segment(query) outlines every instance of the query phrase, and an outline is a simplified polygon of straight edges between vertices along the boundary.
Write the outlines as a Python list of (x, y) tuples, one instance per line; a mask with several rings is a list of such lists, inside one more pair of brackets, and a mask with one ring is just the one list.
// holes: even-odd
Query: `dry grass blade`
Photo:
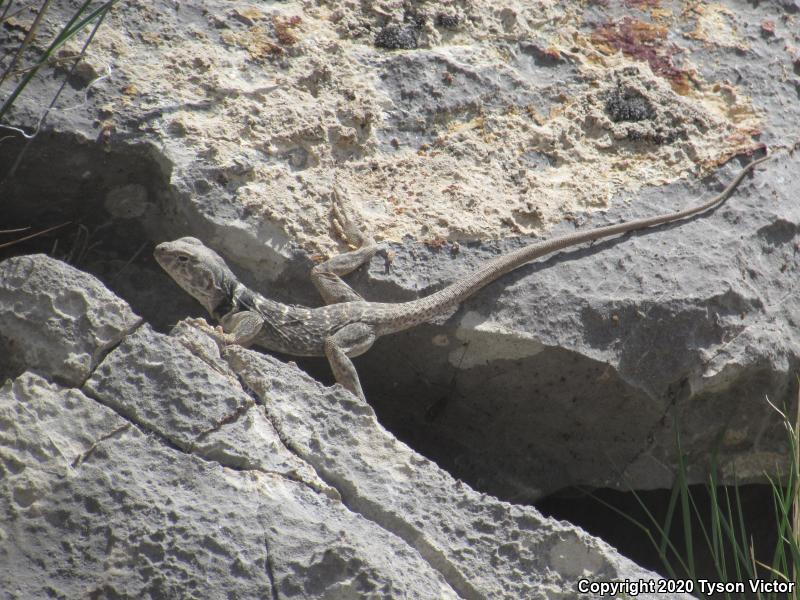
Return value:
[[(48, 47), (43, 53), (40, 61), (35, 64), (33, 68), (28, 70), (26, 74), (16, 87), (0, 106), (0, 120), (36, 74), (41, 66), (47, 63), (57, 50), (80, 32), (90, 23), (94, 21), (101, 22), (108, 12), (120, 0), (109, 0), (94, 10), (88, 10), (92, 0), (84, 0), (83, 4), (79, 7), (51, 42)], [(78, 58), (82, 57), (86, 47), (93, 37), (97, 27), (95, 27), (84, 45), (84, 49), (80, 54)], [(42, 125), (43, 117), (38, 126)], [(55, 101), (54, 97), (51, 108)]]
[[(796, 484), (794, 489), (792, 525), (791, 531), (796, 546), (800, 546), (800, 485)], [(798, 378), (798, 386), (797, 403), (794, 427), (793, 438), (796, 441), (800, 435), (800, 378)], [(793, 449), (795, 453), (793, 463), (796, 470), (800, 464), (800, 444), (795, 443)], [(798, 582), (798, 566), (796, 560), (792, 566), (792, 581)], [(792, 597), (797, 598), (796, 590)]]
[[(3, 12), (0, 16), (0, 24), (1, 24), (14, 17), (21, 13), (30, 7), (26, 5), (23, 5), (15, 11), (9, 14), (9, 11), (13, 3), (13, 0), (9, 0), (5, 5)], [(0, 5), (1, 7), (4, 1), (0, 0)]]
[(5, 81), (9, 73), (13, 71), (17, 63), (24, 52), (34, 38), (45, 15), (51, 3), (51, 0), (45, 0), (42, 6), (38, 12), (23, 41), (18, 48), (10, 63), (6, 68), (0, 77), (0, 86)]
[[(71, 220), (63, 223), (34, 233), (0, 245), (0, 249), (4, 248), (9, 247), (22, 242), (48, 233), (63, 227), (71, 223)], [(25, 228), (22, 230), (29, 229), (30, 228)], [(14, 229), (9, 231), (15, 231)]]

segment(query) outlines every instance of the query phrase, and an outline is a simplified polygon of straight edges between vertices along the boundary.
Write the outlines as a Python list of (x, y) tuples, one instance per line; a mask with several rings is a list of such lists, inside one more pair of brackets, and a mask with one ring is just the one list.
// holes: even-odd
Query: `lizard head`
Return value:
[(156, 260), (177, 284), (197, 300), (211, 313), (222, 304), (230, 300), (230, 290), (236, 279), (221, 257), (194, 237), (184, 237), (170, 242), (164, 242), (156, 246), (154, 253)]

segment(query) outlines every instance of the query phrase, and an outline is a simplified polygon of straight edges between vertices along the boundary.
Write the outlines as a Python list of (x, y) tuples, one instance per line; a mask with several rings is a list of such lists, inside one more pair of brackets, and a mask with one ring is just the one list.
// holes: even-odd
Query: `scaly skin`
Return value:
[(680, 211), (574, 233), (553, 239), (535, 243), (489, 261), (474, 272), (433, 294), (413, 301), (392, 304), (365, 301), (340, 278), (371, 259), (379, 248), (371, 238), (358, 231), (335, 189), (333, 196), (333, 211), (348, 237), (361, 243), (359, 249), (332, 258), (312, 269), (312, 279), (328, 305), (317, 308), (282, 304), (268, 299), (242, 285), (219, 255), (194, 238), (187, 237), (157, 245), (155, 252), (156, 260), (178, 284), (202, 304), (221, 325), (221, 331), (211, 328), (203, 321), (193, 323), (210, 334), (221, 344), (257, 345), (266, 349), (298, 356), (326, 356), (339, 383), (363, 399), (364, 395), (356, 372), (350, 359), (367, 351), (378, 337), (410, 328), (449, 311), (487, 285), (507, 273), (539, 257), (580, 244), (677, 221), (711, 209), (728, 198), (747, 174), (769, 157), (765, 156), (749, 163), (720, 194), (700, 205)]

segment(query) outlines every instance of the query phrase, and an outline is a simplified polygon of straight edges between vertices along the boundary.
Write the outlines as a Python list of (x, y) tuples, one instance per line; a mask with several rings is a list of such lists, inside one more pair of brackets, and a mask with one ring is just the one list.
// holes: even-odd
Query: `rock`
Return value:
[(386, 25), (376, 34), (374, 43), (376, 47), (392, 50), (401, 49), (413, 49), (417, 48), (418, 36), (415, 26)]
[[(335, 497), (336, 492), (320, 480), (314, 471), (285, 448), (263, 411), (242, 388), (237, 378), (219, 362), (210, 362), (207, 356), (219, 356), (215, 344), (207, 345), (200, 359), (182, 343), (152, 331), (146, 324), (122, 342), (95, 371), (83, 387), (90, 396), (148, 430), (156, 431), (171, 443), (182, 449), (233, 468), (242, 469), (257, 469), (302, 481)], [(178, 332), (182, 341), (197, 339), (182, 327)], [(195, 351), (198, 346), (189, 344)]]
[(0, 553), (5, 568), (0, 573), (0, 584), (9, 600), (34, 598), (125, 597), (192, 597), (289, 598), (373, 596), (380, 599), (400, 596), (456, 598), (439, 575), (402, 541), (324, 495), (288, 478), (258, 471), (233, 470), (169, 446), (157, 436), (150, 435), (76, 389), (61, 388), (27, 372), (0, 389), (0, 423), (4, 432), (0, 446), (3, 459), (3, 476), (0, 480), (0, 509), (3, 525)]
[(20, 373), (23, 369), (31, 369), (47, 377), (71, 385), (80, 385), (89, 375), (106, 353), (141, 323), (141, 319), (133, 313), (127, 304), (115, 296), (95, 277), (44, 255), (12, 257), (0, 263), (0, 376), (6, 377)]
[(447, 29), (454, 29), (459, 26), (460, 20), (458, 14), (446, 13), (443, 12), (436, 15), (436, 24), (441, 27)]
[[(798, 157), (780, 156), (758, 173), (718, 210), (683, 224), (577, 249), (524, 268), (475, 295), (444, 325), (422, 327), (379, 340), (357, 363), (365, 393), (384, 424), (454, 475), (500, 497), (533, 500), (572, 485), (644, 489), (670, 487), (674, 474), (676, 425), (681, 436), (683, 452), (692, 457), (689, 478), (700, 483), (714, 451), (724, 480), (757, 482), (773, 470), (787, 438), (780, 419), (764, 398), (784, 407), (795, 402), (800, 343), (797, 326), (800, 308), (791, 275), (799, 268), (794, 249), (800, 230), (800, 207), (792, 201), (794, 184), (787, 175), (800, 167)], [(501, 244), (493, 253), (475, 248), (465, 257), (427, 250), (424, 262), (398, 253), (389, 276), (376, 264), (369, 275), (382, 283), (406, 273), (402, 286), (430, 291), (433, 282), (457, 280), (492, 256), (518, 248), (522, 242)], [(663, 212), (662, 192), (651, 191), (634, 207), (611, 211), (605, 218), (586, 220), (586, 228)], [(718, 190), (737, 173), (735, 166), (719, 176)]]
[[(335, 179), (371, 234), (391, 247), (392, 264), (379, 260), (350, 280), (370, 300), (396, 302), (427, 294), (477, 268), (483, 260), (545, 237), (681, 208), (722, 188), (764, 143), (777, 153), (722, 208), (688, 222), (579, 249), (522, 268), (475, 296), (453, 318), (383, 339), (356, 363), (368, 396), (382, 423), (454, 475), (482, 491), (517, 501), (532, 501), (567, 486), (662, 488), (673, 484), (676, 423), (693, 464), (689, 481), (705, 482), (708, 456), (719, 456), (722, 480), (762, 482), (782, 471), (787, 449), (782, 424), (763, 397), (781, 405), (794, 403), (800, 360), (797, 245), (800, 241), (796, 177), (800, 158), (787, 152), (800, 137), (795, 30), (790, 25), (797, 2), (781, 2), (786, 19), (776, 17), (768, 3), (698, 3), (697, 10), (655, 14), (648, 3), (591, 2), (537, 3), (284, 2), (235, 7), (222, 0), (179, 4), (154, 0), (110, 12), (83, 60), (101, 77), (87, 87), (67, 85), (34, 141), (4, 138), (0, 164), (5, 221), (12, 227), (74, 222), (32, 249), (12, 246), (4, 252), (57, 252), (99, 277), (161, 334), (184, 316), (201, 316), (201, 308), (161, 272), (149, 256), (153, 243), (192, 234), (221, 253), (244, 283), (278, 301), (320, 303), (307, 272), (316, 261), (348, 248), (331, 216), (330, 190)], [(52, 98), (63, 82), (64, 66), (45, 63), (3, 120), (30, 133), (38, 128), (43, 98)], [(0, 50), (11, 56), (33, 20), (30, 13), (10, 20)], [(57, 30), (69, 17), (68, 2), (49, 8), (41, 30)], [(211, 432), (207, 451), (247, 464)], [(386, 42), (417, 47), (391, 52), (372, 43), (387, 23)], [(91, 353), (53, 368), (81, 375)], [(306, 362), (302, 366), (330, 382), (330, 369)], [(33, 65), (43, 49), (32, 44), (24, 68)], [(759, 24), (774, 20), (774, 34), (764, 38)], [(195, 445), (201, 430), (187, 429), (184, 441)], [(248, 410), (239, 416), (255, 427), (260, 418)], [(459, 17), (456, 29), (439, 15)]]
[(440, 572), (461, 598), (517, 598), (554, 597), (571, 589), (577, 595), (579, 579), (612, 580), (651, 578), (650, 574), (617, 555), (611, 547), (568, 524), (544, 517), (534, 508), (505, 503), (485, 494), (477, 493), (401, 443), (379, 425), (372, 409), (338, 386), (325, 389), (305, 375), (268, 356), (231, 346), (223, 354), (236, 372), (264, 404), (283, 440), (341, 493), (344, 505), (402, 538)]
[[(578, 580), (658, 578), (618, 554), (613, 548), (569, 524), (542, 517), (534, 508), (509, 504), (470, 489), (397, 440), (379, 425), (371, 408), (338, 387), (325, 388), (290, 364), (234, 346), (220, 354), (211, 339), (183, 324), (167, 337), (144, 325), (126, 335), (96, 367), (84, 385), (63, 386), (27, 371), (0, 387), (0, 562), (9, 567), (0, 571), (0, 584), (10, 599), (106, 596), (340, 598), (448, 598), (591, 597), (577, 592)], [(98, 310), (125, 304), (86, 276), (84, 293)], [(45, 286), (61, 284), (55, 275), (71, 269), (56, 261), (40, 259), (38, 273)], [(42, 313), (29, 327), (46, 328), (50, 315)], [(94, 333), (86, 327), (78, 335), (92, 340)], [(53, 368), (40, 360), (44, 373)]]

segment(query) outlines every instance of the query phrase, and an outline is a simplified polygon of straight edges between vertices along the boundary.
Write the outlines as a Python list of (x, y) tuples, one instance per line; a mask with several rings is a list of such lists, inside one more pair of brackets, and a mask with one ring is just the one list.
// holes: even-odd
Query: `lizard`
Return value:
[(748, 173), (771, 156), (765, 156), (747, 163), (724, 190), (706, 202), (682, 210), (576, 232), (531, 244), (489, 260), (476, 270), (438, 291), (418, 299), (397, 303), (368, 302), (340, 278), (369, 262), (381, 248), (371, 236), (359, 230), (347, 214), (340, 191), (335, 184), (331, 193), (333, 216), (340, 224), (346, 237), (359, 243), (357, 249), (333, 257), (312, 267), (311, 278), (326, 304), (316, 308), (281, 303), (269, 299), (243, 285), (219, 255), (196, 238), (186, 237), (156, 245), (154, 254), (157, 261), (176, 283), (197, 300), (219, 324), (215, 329), (202, 319), (193, 319), (189, 322), (212, 336), (220, 346), (235, 344), (247, 347), (253, 345), (294, 356), (326, 356), (338, 383), (361, 399), (365, 399), (358, 375), (351, 359), (366, 352), (379, 337), (407, 329), (452, 311), (463, 301), (502, 276), (538, 258), (573, 246), (681, 220), (716, 207), (729, 197)]

